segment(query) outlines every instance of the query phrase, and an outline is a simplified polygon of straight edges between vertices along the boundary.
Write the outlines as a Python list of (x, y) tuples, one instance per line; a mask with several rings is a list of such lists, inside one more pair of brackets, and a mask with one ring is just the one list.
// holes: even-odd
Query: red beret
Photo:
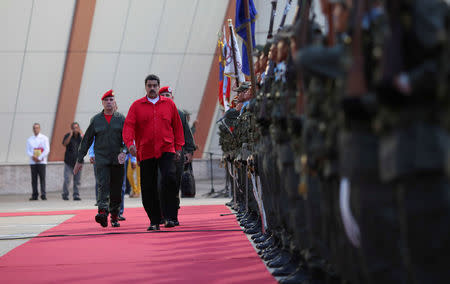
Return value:
[(102, 96), (101, 100), (103, 100), (107, 97), (114, 97), (114, 92), (112, 89), (108, 91)]
[(163, 93), (171, 93), (172, 95), (172, 88), (169, 86), (163, 86), (165, 87), (161, 87), (159, 91), (159, 95)]

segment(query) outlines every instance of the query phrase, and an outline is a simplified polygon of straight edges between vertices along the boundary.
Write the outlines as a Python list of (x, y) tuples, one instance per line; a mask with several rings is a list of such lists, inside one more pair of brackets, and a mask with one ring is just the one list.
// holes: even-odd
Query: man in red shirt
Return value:
[[(146, 96), (135, 101), (130, 108), (123, 129), (123, 140), (133, 156), (137, 156), (141, 169), (141, 189), (143, 206), (151, 222), (147, 230), (158, 230), (161, 219), (161, 202), (165, 221), (165, 227), (174, 227), (177, 213), (176, 198), (177, 197), (175, 160), (179, 159), (184, 142), (183, 127), (176, 107), (171, 99), (159, 96), (160, 80), (158, 76), (152, 74), (145, 78)], [(162, 194), (160, 203), (157, 186), (158, 174), (158, 167), (161, 173)]]

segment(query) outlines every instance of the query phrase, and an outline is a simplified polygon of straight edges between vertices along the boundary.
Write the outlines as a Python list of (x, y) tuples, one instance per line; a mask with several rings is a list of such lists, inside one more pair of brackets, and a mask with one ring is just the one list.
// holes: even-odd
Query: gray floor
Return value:
[[(87, 209), (95, 209), (95, 193), (93, 188), (82, 188), (80, 192), (81, 201), (75, 201), (71, 199), (67, 201), (62, 200), (61, 193), (49, 193), (46, 201), (29, 201), (30, 195), (0, 195), (0, 213), (5, 213), (55, 211)], [(71, 217), (73, 215), (54, 215), (50, 216), (28, 216), (6, 217), (0, 217), (0, 257), (14, 248), (28, 241), (30, 239), (10, 240), (11, 238), (30, 237), (34, 236), (57, 225)], [(181, 198), (181, 206), (200, 205), (209, 205), (224, 204), (231, 199), (225, 194), (225, 180), (217, 180), (213, 181), (213, 193), (211, 192), (211, 180), (196, 180), (196, 194), (195, 198)], [(125, 211), (124, 215), (126, 216), (126, 208), (142, 207), (141, 198), (130, 198), (126, 195), (125, 200)]]

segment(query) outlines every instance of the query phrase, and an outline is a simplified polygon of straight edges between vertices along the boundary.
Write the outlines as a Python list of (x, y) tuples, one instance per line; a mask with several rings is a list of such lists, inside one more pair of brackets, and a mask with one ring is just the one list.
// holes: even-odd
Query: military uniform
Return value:
[(450, 144), (448, 129), (442, 124), (441, 117), (443, 104), (448, 98), (438, 96), (438, 84), (449, 84), (438, 80), (442, 64), (449, 64), (441, 61), (442, 54), (446, 52), (442, 35), (449, 32), (445, 23), (448, 18), (448, 5), (439, 0), (418, 0), (410, 1), (386, 2), (386, 10), (390, 20), (388, 27), (389, 31), (382, 44), (383, 52), (382, 63), (377, 82), (377, 95), (380, 102), (380, 111), (377, 118), (377, 130), (380, 136), (379, 159), (380, 176), (383, 183), (393, 187), (398, 208), (401, 239), (401, 248), (403, 263), (407, 272), (407, 283), (445, 283), (450, 277), (447, 265), (450, 248), (448, 237), (450, 233), (448, 224), (450, 220), (449, 179), (444, 173), (445, 155)]
[(92, 118), (79, 147), (77, 161), (81, 163), (95, 137), (94, 150), (95, 154), (96, 172), (96, 176), (98, 184), (98, 207), (99, 211), (109, 212), (113, 216), (118, 216), (121, 202), (121, 195), (123, 180), (123, 164), (119, 164), (118, 155), (126, 149), (122, 141), (122, 131), (125, 118), (120, 112), (114, 112), (110, 122), (106, 121), (103, 110)]

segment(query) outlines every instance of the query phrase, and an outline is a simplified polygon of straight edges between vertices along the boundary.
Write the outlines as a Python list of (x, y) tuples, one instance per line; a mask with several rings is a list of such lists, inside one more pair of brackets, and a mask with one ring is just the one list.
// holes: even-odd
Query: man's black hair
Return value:
[(156, 80), (158, 83), (158, 87), (160, 84), (160, 80), (158, 76), (153, 74), (151, 74), (147, 76), (145, 80), (145, 84), (147, 84), (147, 81), (152, 80)]

